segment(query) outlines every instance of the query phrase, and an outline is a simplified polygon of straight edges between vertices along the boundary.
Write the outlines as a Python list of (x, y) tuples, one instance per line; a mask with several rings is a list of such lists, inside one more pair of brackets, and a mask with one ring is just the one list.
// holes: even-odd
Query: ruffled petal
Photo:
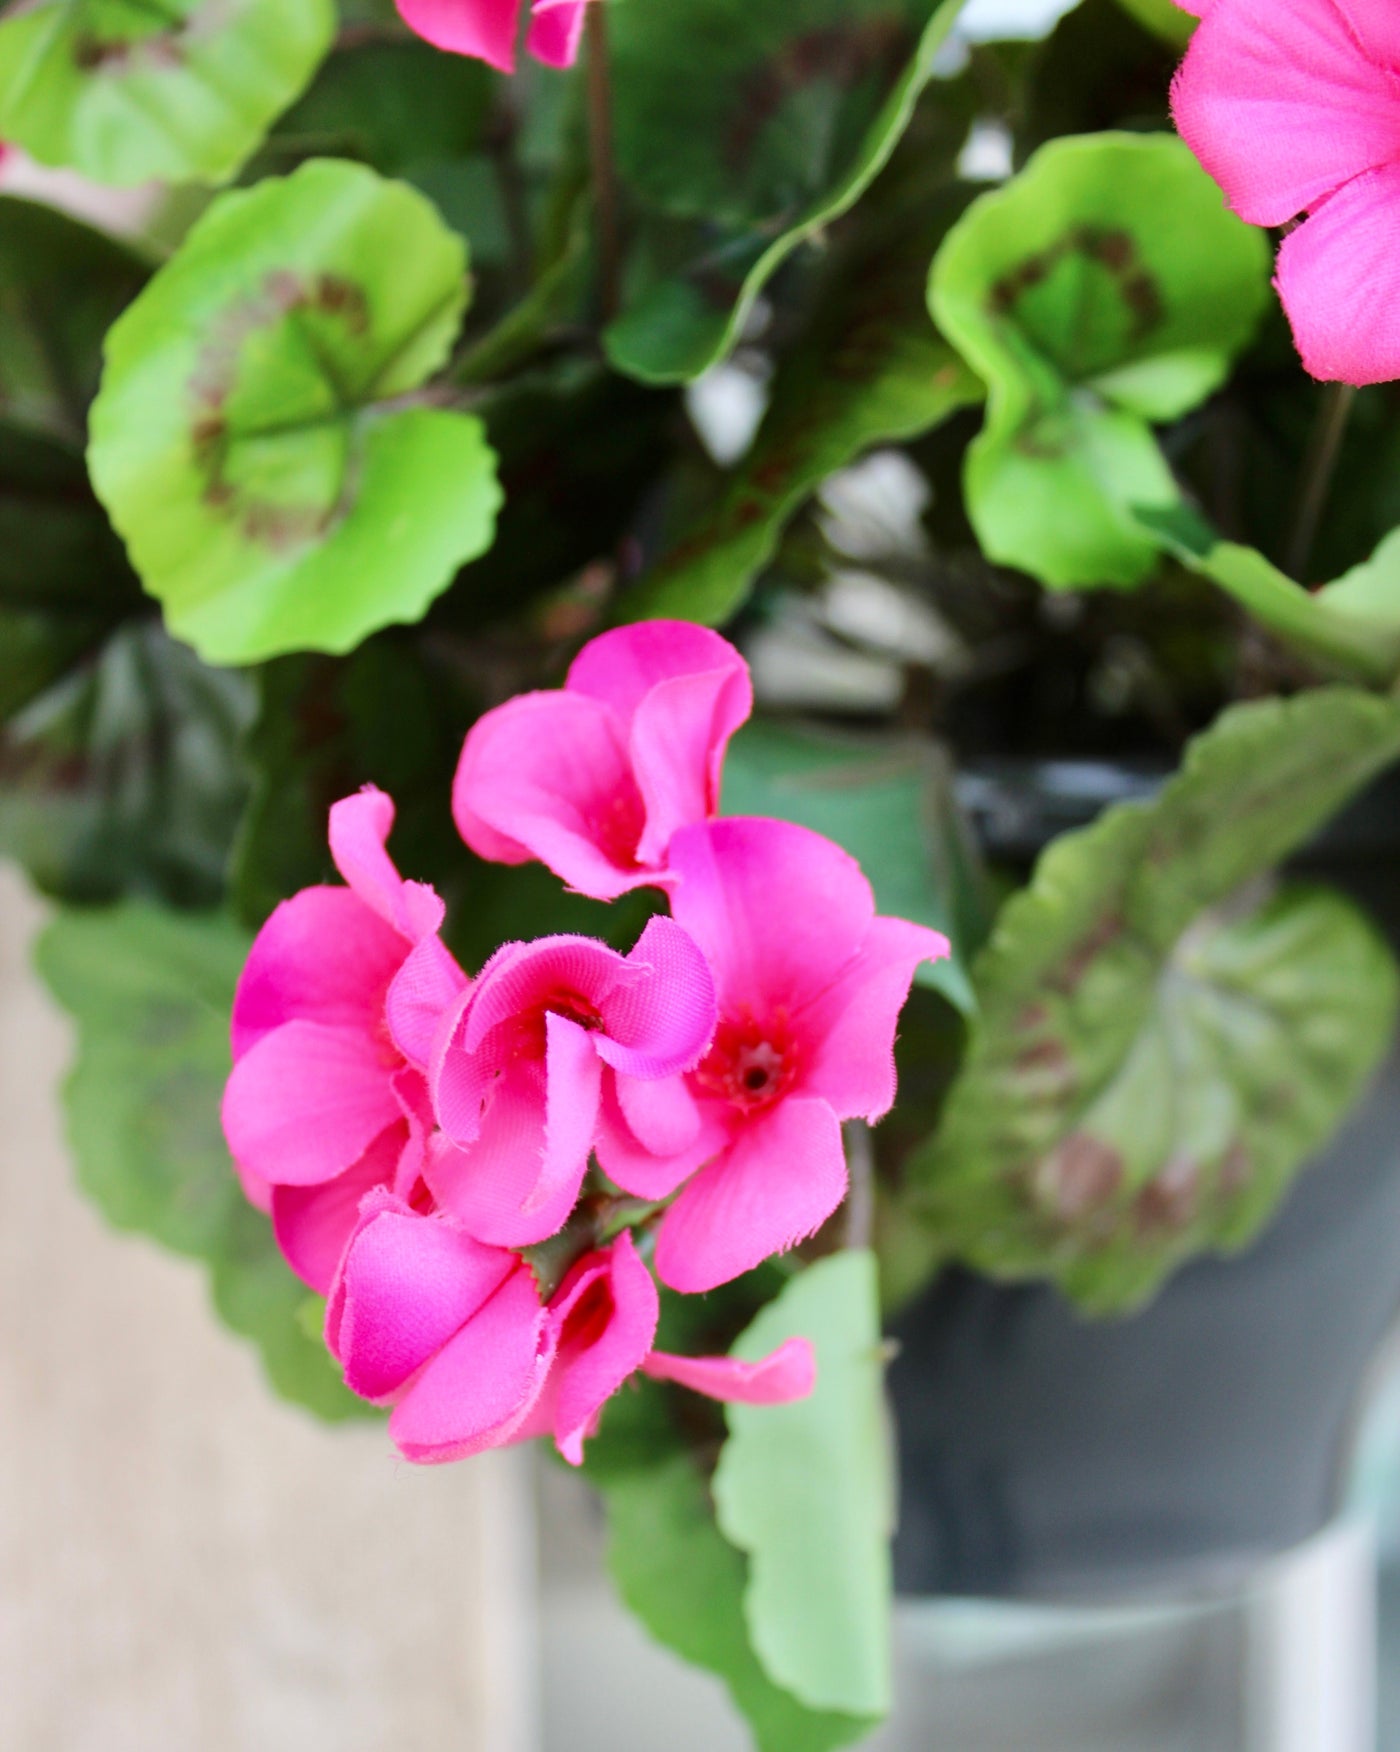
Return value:
[(560, 68), (571, 67), (576, 60), (584, 24), (585, 0), (536, 0), (527, 39), (527, 50), (545, 65)]
[(554, 1209), (566, 1192), (572, 1205), (584, 1178), (598, 1125), (602, 1067), (590, 1033), (571, 1020), (551, 1012), (547, 1016), (545, 1144), (537, 1180), (522, 1209), (528, 1217), (545, 1208)]
[(515, 41), (519, 14), (519, 0), (396, 0), (398, 12), (410, 29), (437, 48), (483, 60), (503, 73), (513, 73)]
[(619, 1072), (635, 1078), (666, 1078), (696, 1065), (708, 1045), (716, 1023), (715, 985), (701, 947), (669, 918), (653, 917), (626, 960), (633, 977), (616, 985), (597, 1000), (603, 1028), (594, 1038), (599, 1057)]
[[(730, 1134), (722, 1119), (725, 1110), (712, 1101), (698, 1105), (699, 1127), (689, 1144), (672, 1154), (649, 1151), (635, 1135), (620, 1105), (617, 1080), (608, 1075), (604, 1081), (596, 1155), (604, 1171), (618, 1187), (634, 1196), (649, 1201), (667, 1198), (697, 1170), (726, 1147)], [(634, 1083), (634, 1089), (651, 1089), (662, 1085)]]
[(520, 1265), (490, 1299), (431, 1360), (403, 1394), (390, 1419), (389, 1432), (402, 1454), (411, 1461), (427, 1464), (453, 1461), (512, 1440), (528, 1414), (544, 1383), (550, 1366), (552, 1334), (528, 1269)]
[(501, 1024), (540, 1009), (558, 997), (577, 999), (601, 1012), (618, 987), (639, 984), (648, 976), (646, 965), (636, 965), (596, 939), (572, 935), (560, 935), (504, 946), (486, 964), (472, 989), (471, 1000), (462, 1013), (463, 1025), (457, 1044), (470, 1055), (486, 1046), (489, 1035)]
[(582, 1464), (584, 1439), (592, 1432), (603, 1404), (642, 1363), (650, 1352), (660, 1315), (657, 1289), (626, 1230), (608, 1248), (577, 1263), (550, 1305), (549, 1316), (558, 1337), (552, 1381), (554, 1430), (558, 1450), (571, 1465)]
[(696, 1145), (703, 1125), (701, 1106), (685, 1078), (678, 1075), (666, 1079), (646, 1080), (615, 1076), (611, 1079), (621, 1114), (632, 1135), (641, 1147), (654, 1155), (674, 1156)]
[(419, 1069), (426, 1070), (431, 1063), (437, 1035), (446, 1014), (460, 1003), (469, 986), (468, 979), (437, 935), (426, 936), (406, 958), (388, 988), (384, 1009), (390, 1033), (400, 1053)]
[(1173, 112), (1179, 131), (1241, 217), (1256, 225), (1280, 225), (1313, 207), (1350, 179), (1400, 156), (1400, 95), (1393, 75), (1367, 56), (1333, 0), (1224, 0), (1208, 8), (1171, 89)]
[(679, 882), (672, 896), (672, 915), (699, 945), (713, 971), (721, 1015), (735, 1018), (748, 1014), (762, 1018), (778, 1007), (793, 1013), (830, 983), (859, 949), (874, 916), (873, 894), (856, 861), (832, 842), (797, 824), (763, 819), (729, 818), (683, 829), (671, 843), (670, 867)]
[(269, 1182), (304, 1186), (333, 1178), (357, 1162), (382, 1131), (401, 1116), (391, 1083), (392, 1068), (386, 1066), (374, 1041), (353, 1030), (325, 1027), (317, 1023), (293, 1021), (259, 1040), (233, 1067), (223, 1098), (224, 1129), (232, 1156)]
[(578, 892), (607, 900), (655, 878), (637, 866), (635, 851), (644, 826), (644, 806), (632, 773), (621, 726), (613, 711), (600, 701), (567, 690), (522, 695), (483, 715), (466, 737), (453, 788), (453, 816), (463, 840), (481, 857), (512, 864), (536, 857)]
[(807, 1338), (790, 1338), (766, 1357), (754, 1363), (730, 1357), (688, 1357), (653, 1351), (644, 1362), (641, 1370), (651, 1378), (675, 1382), (709, 1398), (731, 1403), (770, 1405), (792, 1402), (809, 1396), (816, 1382), (816, 1362), (814, 1348)]
[(332, 806), (329, 819), (329, 842), (333, 861), (350, 888), (368, 906), (412, 944), (440, 929), (446, 911), (442, 902), (429, 886), (403, 880), (386, 851), (387, 842), (395, 817), (394, 803), (385, 793), (370, 786)]
[(327, 1340), (344, 1369), (346, 1384), (359, 1395), (378, 1403), (392, 1396), (472, 1319), (520, 1266), (515, 1257), (504, 1250), (481, 1245), (439, 1216), (425, 1216), (385, 1203), (360, 1226), (349, 1245), (335, 1289), (335, 1316), (327, 1325)]
[(656, 1247), (656, 1268), (663, 1282), (682, 1293), (702, 1293), (729, 1281), (815, 1232), (842, 1202), (848, 1181), (839, 1121), (826, 1101), (790, 1096), (739, 1130), (727, 1152), (699, 1172), (684, 1188), (663, 1219)]
[(327, 1294), (337, 1274), (347, 1245), (358, 1224), (360, 1205), (365, 1195), (378, 1187), (394, 1187), (409, 1127), (402, 1121), (382, 1132), (360, 1160), (334, 1179), (310, 1186), (279, 1186), (272, 1189), (271, 1210), (274, 1234), (283, 1255), (300, 1278), (319, 1294)]
[(404, 959), (405, 945), (399, 935), (347, 888), (311, 887), (277, 906), (259, 932), (241, 974), (234, 1000), (231, 1035), (233, 1056), (238, 1059), (258, 1040), (291, 1019), (369, 1031), (376, 1025), (386, 989)]
[(1306, 369), (1318, 379), (1362, 385), (1400, 379), (1400, 162), (1358, 178), (1336, 194), (1285, 239), (1279, 254), (1277, 283)]
[(465, 1149), (457, 1149), (441, 1133), (429, 1142), (423, 1176), (437, 1203), (481, 1241), (515, 1248), (534, 1244), (556, 1233), (570, 1214), (586, 1169), (586, 1158), (578, 1163), (577, 1176), (559, 1180), (543, 1202), (530, 1206), (540, 1184), (545, 1147), (546, 1093), (543, 1065), (530, 1061), (515, 1061), (495, 1080), (477, 1139)]
[(794, 1021), (803, 1044), (796, 1086), (800, 1092), (824, 1098), (840, 1118), (878, 1119), (890, 1110), (896, 1095), (894, 1045), (899, 1014), (907, 999), (917, 965), (947, 957), (950, 945), (942, 934), (902, 919), (876, 917), (859, 951), (830, 987), (811, 1002)]

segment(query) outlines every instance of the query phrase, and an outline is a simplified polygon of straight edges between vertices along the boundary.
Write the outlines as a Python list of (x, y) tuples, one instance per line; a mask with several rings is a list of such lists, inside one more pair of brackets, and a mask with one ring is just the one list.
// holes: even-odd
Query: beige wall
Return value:
[(42, 914), (10, 871), (0, 871), (0, 1747), (5, 1752), (478, 1752), (532, 1752), (533, 1561), (523, 1457), (497, 1454), (461, 1467), (417, 1471), (396, 1460), (381, 1429), (328, 1430), (269, 1396), (251, 1352), (219, 1327), (209, 1309), (201, 1270), (139, 1239), (111, 1234), (75, 1193), (61, 1138), (56, 1089), (69, 1049), (67, 1028), (27, 970), (27, 944)]

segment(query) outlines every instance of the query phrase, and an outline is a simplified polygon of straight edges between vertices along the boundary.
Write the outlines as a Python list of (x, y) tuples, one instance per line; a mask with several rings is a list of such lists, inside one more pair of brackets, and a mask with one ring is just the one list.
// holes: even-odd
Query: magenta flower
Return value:
[(454, 786), (453, 815), (465, 842), (484, 859), (511, 864), (539, 859), (578, 892), (608, 900), (638, 886), (667, 883), (666, 850), (677, 829), (711, 817), (718, 804), (722, 763), (729, 739), (752, 709), (752, 694), (747, 667), (739, 653), (716, 633), (686, 622), (655, 621), (618, 629), (591, 640), (576, 657), (562, 690), (521, 695), (481, 717), (466, 738)]
[(1180, 132), (1242, 219), (1259, 226), (1280, 226), (1307, 215), (1280, 248), (1276, 282), (1307, 370), (1317, 378), (1360, 385), (1400, 378), (1400, 255), (1394, 244), (1400, 225), (1400, 9), (1393, 0), (1210, 0), (1194, 0), (1183, 8), (1203, 18), (1173, 86), (1173, 109)]
[[(402, 19), (418, 35), (440, 49), (483, 60), (504, 73), (513, 73), (522, 0), (395, 0)], [(554, 67), (570, 67), (576, 58), (583, 28), (585, 0), (533, 0), (526, 47), (537, 60)]]
[(559, 936), (502, 948), (443, 1020), (432, 1065), (432, 1099), (442, 1134), (429, 1148), (423, 1175), (437, 1202), (480, 1241), (520, 1247), (540, 1241), (560, 1229), (577, 1199), (596, 1137), (602, 1100), (629, 1102), (635, 1085), (672, 1077), (700, 1061), (715, 1025), (714, 981), (698, 946), (670, 919), (653, 918), (627, 957), (588, 937)]
[(660, 1199), (683, 1187), (661, 1223), (655, 1260), (661, 1280), (681, 1292), (701, 1292), (728, 1281), (814, 1232), (840, 1204), (848, 1185), (840, 1122), (856, 1116), (874, 1120), (889, 1110), (897, 1093), (893, 1049), (897, 1020), (919, 963), (948, 955), (948, 941), (936, 932), (900, 919), (876, 917), (871, 889), (852, 857), (822, 837), (793, 823), (729, 818), (684, 829), (671, 843), (674, 916), (704, 952), (714, 975), (720, 1017), (709, 1051), (692, 1074), (653, 1085), (619, 1081), (605, 1096), (598, 1160), (617, 1184), (641, 1198)]
[(420, 1463), (446, 1462), (536, 1435), (552, 1434), (562, 1455), (576, 1466), (606, 1400), (637, 1370), (681, 1383), (711, 1397), (771, 1404), (809, 1394), (816, 1374), (810, 1344), (792, 1339), (756, 1365), (721, 1357), (683, 1358), (653, 1351), (659, 1308), (656, 1287), (626, 1232), (576, 1263), (547, 1305), (542, 1304), (531, 1270), (516, 1254), (475, 1241), (442, 1215), (421, 1215), (384, 1192), (367, 1198), (328, 1302), (326, 1336), (352, 1390), (377, 1403), (393, 1404), (389, 1434), (405, 1457)]
[(279, 906), (258, 935), (239, 981), (231, 1020), (234, 1066), (224, 1095), (223, 1122), (230, 1149), (251, 1197), (271, 1211), (277, 1239), (293, 1268), (319, 1292), (328, 1288), (363, 1195), (374, 1186), (393, 1185), (410, 1195), (418, 1177), (430, 1115), (425, 1078), (391, 1037), (387, 1017), (392, 1012), (404, 1039), (430, 1040), (438, 1015), (461, 995), (468, 981), (436, 936), (444, 910), (433, 890), (401, 879), (384, 849), (395, 812), (387, 795), (368, 789), (335, 805), (330, 816), (331, 855), (349, 887), (311, 887)]

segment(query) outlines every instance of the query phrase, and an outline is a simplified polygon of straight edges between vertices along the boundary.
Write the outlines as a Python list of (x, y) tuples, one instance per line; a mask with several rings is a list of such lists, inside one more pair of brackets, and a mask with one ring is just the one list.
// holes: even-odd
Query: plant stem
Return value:
[(611, 92), (605, 12), (606, 0), (591, 0), (586, 9), (588, 128), (598, 236), (600, 295), (603, 322), (609, 322), (616, 313), (620, 303), (620, 239), (616, 177), (613, 153)]
[(1303, 574), (1308, 566), (1322, 514), (1332, 485), (1343, 439), (1355, 401), (1356, 391), (1352, 385), (1337, 383), (1328, 385), (1321, 402), (1303, 466), (1298, 508), (1286, 551), (1284, 568), (1296, 581), (1305, 582)]
[(874, 1227), (875, 1173), (874, 1153), (869, 1126), (860, 1121), (849, 1121), (842, 1127), (850, 1178), (845, 1239), (846, 1247), (859, 1249), (871, 1247)]

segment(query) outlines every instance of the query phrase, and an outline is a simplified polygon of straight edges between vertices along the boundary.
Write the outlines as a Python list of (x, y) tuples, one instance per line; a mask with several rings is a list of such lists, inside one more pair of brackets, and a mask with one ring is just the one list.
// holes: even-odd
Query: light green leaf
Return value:
[[(629, 618), (684, 618), (719, 626), (739, 609), (776, 551), (786, 522), (824, 480), (877, 444), (915, 438), (982, 397), (981, 384), (930, 326), (922, 294), (931, 235), (916, 225), (905, 227), (898, 240), (844, 261), (832, 277), (806, 338), (782, 359), (771, 401), (752, 448), (717, 506), (666, 554), (623, 602)], [(931, 226), (927, 210), (916, 216)]]
[(1390, 686), (1400, 672), (1400, 531), (1392, 532), (1370, 560), (1316, 591), (1307, 591), (1252, 548), (1222, 540), (1188, 508), (1181, 505), (1168, 512), (1139, 511), (1139, 521), (1179, 562), (1214, 581), (1282, 642), (1340, 677), (1380, 686)]
[(329, 47), (336, 23), (331, 0), (38, 0), (31, 6), (13, 9), (0, 25), (0, 136), (19, 145), (43, 163), (70, 168), (97, 182), (127, 186), (151, 180), (223, 182), (256, 148), (274, 118), (301, 92)]
[(966, 937), (976, 933), (970, 921), (980, 910), (973, 853), (955, 814), (948, 791), (946, 766), (932, 746), (923, 741), (845, 737), (758, 720), (744, 727), (732, 741), (726, 761), (722, 806), (725, 814), (769, 816), (795, 821), (837, 842), (856, 858), (873, 886), (878, 911), (926, 925), (949, 936), (955, 949), (949, 960), (921, 966), (915, 980), (939, 991), (966, 1014), (976, 1007), (966, 970)]
[(289, 177), (221, 196), (109, 335), (104, 385), (92, 411), (91, 476), (149, 591), (164, 604), (168, 627), (212, 662), (246, 663), (292, 649), (346, 651), (381, 625), (419, 619), (463, 563), (489, 548), (501, 495), (480, 421), (436, 407), (402, 404), (447, 357), (467, 296), (465, 248), (418, 193), (350, 163), (311, 160)]
[(935, 57), (965, 0), (794, 0), (782, 7), (755, 8), (741, 0), (673, 0), (661, 8), (641, 2), (616, 7), (610, 19), (619, 168), (623, 179), (650, 211), (628, 266), (622, 312), (605, 333), (605, 345), (616, 368), (648, 382), (693, 380), (728, 351), (764, 287), (786, 259), (854, 205), (889, 159), (933, 75)]
[(1135, 508), (1169, 509), (1178, 496), (1149, 424), (1178, 418), (1216, 389), (1257, 324), (1267, 299), (1268, 249), (1262, 234), (1229, 214), (1219, 191), (1182, 142), (1172, 137), (1108, 134), (1055, 141), (1040, 150), (1015, 180), (978, 200), (949, 234), (934, 262), (928, 295), (937, 324), (988, 384), (988, 423), (967, 454), (968, 512), (988, 557), (1024, 569), (1051, 587), (1138, 584), (1154, 567), (1158, 545), (1133, 514)]
[(769, 1677), (811, 1707), (873, 1717), (887, 1713), (891, 1698), (889, 1538), (893, 1527), (892, 1466), (884, 1408), (876, 1265), (869, 1251), (848, 1251), (820, 1260), (793, 1278), (777, 1299), (762, 1310), (730, 1353), (755, 1362), (791, 1336), (808, 1336), (816, 1347), (817, 1387), (808, 1399), (777, 1407), (733, 1405), (726, 1408), (730, 1431), (714, 1481), (718, 1522), (726, 1537), (751, 1557), (745, 1613), (755, 1651)]
[(36, 960), (49, 989), (78, 1025), (78, 1056), (63, 1093), (69, 1134), (81, 1186), (113, 1226), (146, 1234), (168, 1248), (206, 1261), (211, 1271), (216, 1304), (226, 1320), (256, 1343), (277, 1392), (330, 1420), (366, 1410), (339, 1382), (321, 1345), (307, 1336), (296, 1315), (307, 1293), (279, 1257), (268, 1221), (246, 1205), (224, 1144), (218, 1113), (229, 1062), (227, 1031), (233, 990), (250, 942), (244, 933), (218, 914), (179, 914), (136, 902), (107, 911), (61, 911), (39, 941)]
[(966, 1060), (932, 1142), (906, 1165), (906, 1185), (934, 1244), (998, 1276), (1050, 1276), (1086, 1307), (1100, 1312), (1140, 1303), (1189, 1255), (1241, 1247), (1259, 1230), (1297, 1170), (1342, 1120), (1392, 1039), (1397, 1003), (1397, 969), (1381, 937), (1346, 901), (1321, 892), (1270, 889), (1263, 880), (1359, 789), (1400, 755), (1400, 704), (1341, 687), (1234, 708), (1191, 745), (1183, 771), (1151, 802), (1114, 807), (1089, 828), (1057, 839), (1042, 857), (1029, 887), (1008, 902), (973, 976), (980, 1003)]

